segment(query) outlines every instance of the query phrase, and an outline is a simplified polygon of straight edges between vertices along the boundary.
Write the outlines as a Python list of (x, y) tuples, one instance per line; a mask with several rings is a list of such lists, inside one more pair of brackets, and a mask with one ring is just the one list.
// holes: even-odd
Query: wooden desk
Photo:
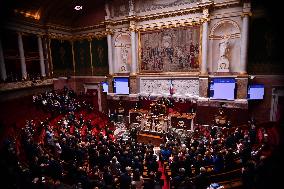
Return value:
[(163, 138), (159, 136), (155, 135), (147, 134), (138, 134), (137, 137), (137, 141), (143, 143), (148, 144), (151, 140), (151, 143), (155, 146), (161, 146), (159, 145), (163, 143)]

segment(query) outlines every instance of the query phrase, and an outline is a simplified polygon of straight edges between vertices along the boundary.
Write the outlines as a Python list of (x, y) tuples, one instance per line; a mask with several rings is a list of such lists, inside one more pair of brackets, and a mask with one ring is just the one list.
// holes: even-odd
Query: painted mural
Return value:
[(54, 76), (68, 76), (73, 75), (73, 70), (72, 51), (72, 47), (70, 41), (64, 40), (52, 39), (51, 42), (50, 47), (51, 45), (51, 52), (53, 68), (53, 72)]
[(141, 33), (141, 38), (140, 71), (143, 72), (191, 72), (199, 70), (199, 57), (200, 29), (198, 25), (197, 27), (177, 28), (165, 29), (157, 31)]
[(108, 55), (107, 38), (105, 37), (103, 38), (97, 39), (93, 39), (92, 42), (92, 61), (94, 74), (92, 75), (107, 75), (108, 73)]
[(75, 70), (75, 74), (78, 75), (92, 75), (92, 68), (90, 54), (90, 43), (87, 39), (80, 41), (76, 41), (74, 42), (74, 46)]

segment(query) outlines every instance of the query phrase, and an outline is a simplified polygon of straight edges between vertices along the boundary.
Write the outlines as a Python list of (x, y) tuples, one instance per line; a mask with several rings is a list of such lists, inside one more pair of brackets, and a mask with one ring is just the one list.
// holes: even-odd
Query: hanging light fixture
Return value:
[(81, 10), (82, 10), (83, 6), (81, 5), (77, 5), (73, 8), (78, 11)]

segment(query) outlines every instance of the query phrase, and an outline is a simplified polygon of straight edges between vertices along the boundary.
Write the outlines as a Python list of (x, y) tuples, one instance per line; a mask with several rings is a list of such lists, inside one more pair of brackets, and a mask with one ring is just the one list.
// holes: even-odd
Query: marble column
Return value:
[(241, 57), (240, 64), (240, 70), (239, 70), (241, 74), (246, 74), (247, 72), (247, 63), (248, 45), (248, 38), (249, 20), (249, 15), (247, 14), (246, 13), (243, 17), (242, 21), (242, 25), (241, 42), (241, 52), (240, 59)]
[(44, 77), (46, 77), (45, 66), (44, 62), (43, 49), (41, 36), (38, 36), (38, 47), (39, 51), (40, 63), (41, 76)]
[(109, 74), (112, 75), (114, 73), (113, 68), (113, 63), (112, 48), (112, 38), (111, 34), (108, 34), (107, 37), (108, 53), (108, 57), (109, 69)]
[(208, 21), (204, 21), (203, 25), (202, 26), (202, 57), (201, 70), (201, 74), (207, 74), (207, 64), (208, 48)]
[(48, 77), (51, 76), (50, 63), (49, 54), (48, 39), (46, 36), (44, 39), (43, 37), (43, 50), (45, 59), (44, 63), (45, 61), (45, 72)]
[(4, 81), (8, 78), (7, 77), (5, 63), (3, 51), (1, 40), (0, 38), (0, 68), (1, 80)]
[(136, 74), (137, 70), (137, 58), (136, 54), (137, 56), (136, 45), (136, 36), (135, 31), (131, 31), (131, 51), (132, 59), (131, 70), (131, 74), (134, 75)]
[(22, 79), (27, 79), (27, 73), (25, 60), (24, 49), (23, 45), (22, 34), (20, 33), (18, 33), (18, 45), (20, 57), (21, 67)]

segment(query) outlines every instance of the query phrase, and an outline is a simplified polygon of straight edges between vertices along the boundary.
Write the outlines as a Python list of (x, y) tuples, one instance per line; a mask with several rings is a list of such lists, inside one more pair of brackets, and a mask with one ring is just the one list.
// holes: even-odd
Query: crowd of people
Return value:
[[(187, 135), (185, 140), (180, 140), (179, 136), (170, 132), (166, 134), (166, 144), (161, 144), (159, 152), (154, 150), (154, 145), (150, 143), (146, 144), (139, 142), (133, 134), (126, 140), (113, 136), (114, 126), (109, 120), (107, 116), (94, 110), (91, 105), (79, 100), (74, 92), (65, 88), (63, 91), (52, 91), (33, 96), (33, 101), (36, 106), (46, 112), (52, 112), (52, 116), (39, 122), (28, 120), (20, 132), (20, 137), (6, 140), (1, 152), (1, 170), (5, 173), (4, 181), (8, 188), (62, 188), (93, 189), (97, 188), (108, 189), (116, 188), (127, 189), (152, 189), (161, 188), (165, 185), (158, 163), (168, 163), (172, 174), (168, 181), (171, 188), (188, 189), (205, 189), (211, 184), (210, 175), (232, 170), (239, 166), (243, 168), (242, 180), (244, 188), (250, 188), (255, 184), (251, 178), (266, 158), (261, 152), (267, 145), (267, 133), (263, 130), (257, 130), (254, 123), (249, 123), (247, 128), (233, 127), (210, 127), (196, 126), (195, 131)], [(146, 169), (147, 177), (142, 176)]]

